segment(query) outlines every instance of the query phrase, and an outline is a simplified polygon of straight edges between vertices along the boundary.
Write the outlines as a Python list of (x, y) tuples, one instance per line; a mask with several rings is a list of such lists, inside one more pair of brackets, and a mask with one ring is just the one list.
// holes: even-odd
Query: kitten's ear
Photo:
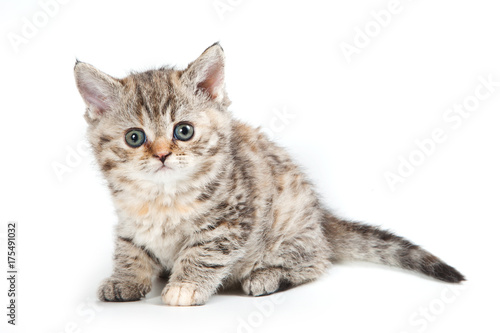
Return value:
[(223, 49), (217, 42), (204, 51), (196, 60), (189, 64), (187, 68), (182, 74), (182, 78), (190, 87), (196, 91), (203, 91), (213, 100), (220, 102), (225, 100), (224, 68), (225, 60)]
[(116, 108), (119, 102), (120, 94), (122, 87), (121, 83), (116, 79), (100, 71), (91, 65), (78, 61), (75, 65), (74, 71), (77, 87), (88, 108), (88, 116), (92, 119), (98, 119), (105, 113)]

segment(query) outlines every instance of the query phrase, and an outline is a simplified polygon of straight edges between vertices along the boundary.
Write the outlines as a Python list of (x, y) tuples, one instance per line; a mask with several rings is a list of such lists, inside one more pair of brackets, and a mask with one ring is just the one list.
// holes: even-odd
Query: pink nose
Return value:
[(157, 152), (157, 153), (153, 155), (153, 156), (157, 158), (163, 163), (164, 163), (166, 159), (171, 153), (172, 152)]

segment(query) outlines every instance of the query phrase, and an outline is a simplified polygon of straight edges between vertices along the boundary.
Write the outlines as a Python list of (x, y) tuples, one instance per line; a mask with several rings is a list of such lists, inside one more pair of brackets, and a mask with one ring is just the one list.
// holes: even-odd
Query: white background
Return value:
[[(42, 6), (35, 1), (1, 0), (1, 90), (0, 237), (0, 267), (5, 267), (6, 255), (5, 236), (7, 221), (19, 221), (18, 326), (6, 325), (7, 284), (0, 272), (0, 332), (373, 332), (395, 333), (434, 332), (498, 332), (499, 292), (499, 199), (500, 85), (456, 128), (442, 118), (449, 108), (473, 97), (481, 75), (500, 82), (499, 4), (487, 0), (461, 1), (401, 0), (398, 11), (348, 62), (341, 50), (342, 41), (353, 45), (357, 29), (376, 28), (371, 11), (379, 12), (389, 6), (389, 0), (295, 1), (234, 0), (176, 1), (66, 1), (44, 23)], [(160, 305), (160, 281), (144, 302), (101, 304), (94, 295), (100, 281), (111, 273), (115, 215), (108, 192), (92, 157), (81, 150), (86, 125), (83, 117), (84, 105), (74, 85), (73, 68), (76, 57), (120, 78), (132, 70), (142, 70), (172, 63), (182, 68), (215, 41), (220, 41), (227, 55), (226, 77), (233, 115), (251, 124), (272, 130), (276, 141), (285, 146), (313, 180), (325, 202), (343, 217), (383, 226), (423, 246), (463, 272), (469, 281), (458, 288), (400, 270), (359, 263), (336, 265), (320, 280), (271, 297), (254, 299), (237, 294), (214, 295), (204, 307), (176, 308)], [(415, 140), (428, 139), (437, 127), (446, 132), (446, 139), (392, 191), (383, 174), (397, 171), (400, 156), (406, 159), (418, 149)], [(22, 35), (26, 20), (33, 23), (34, 15), (40, 28), (16, 47), (8, 39)], [(276, 122), (276, 111), (295, 115), (285, 122)], [(231, 6), (221, 16), (214, 7), (214, 2)], [(58, 176), (53, 167), (63, 165), (68, 168)]]

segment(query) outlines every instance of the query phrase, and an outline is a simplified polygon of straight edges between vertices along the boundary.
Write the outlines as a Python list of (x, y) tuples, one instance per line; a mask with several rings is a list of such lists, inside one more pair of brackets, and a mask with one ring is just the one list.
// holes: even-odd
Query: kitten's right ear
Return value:
[(182, 73), (183, 81), (196, 92), (202, 91), (212, 100), (219, 102), (227, 101), (224, 85), (224, 70), (225, 62), (223, 50), (219, 43), (215, 43), (204, 51), (196, 60), (189, 64), (185, 71)]
[(118, 80), (100, 71), (91, 65), (77, 61), (74, 68), (75, 79), (77, 87), (88, 108), (88, 116), (92, 119), (97, 119), (107, 112), (116, 108), (119, 102), (120, 94), (123, 86)]

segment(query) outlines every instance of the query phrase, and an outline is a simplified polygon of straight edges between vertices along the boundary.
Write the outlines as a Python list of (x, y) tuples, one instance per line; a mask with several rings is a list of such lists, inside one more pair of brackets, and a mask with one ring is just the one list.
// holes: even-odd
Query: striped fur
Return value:
[[(130, 301), (140, 299), (150, 290), (153, 276), (167, 272), (170, 277), (162, 295), (165, 303), (171, 305), (203, 305), (221, 286), (239, 282), (246, 294), (257, 296), (273, 293), (281, 288), (311, 281), (323, 274), (331, 262), (347, 259), (364, 260), (410, 269), (451, 283), (464, 280), (461, 274), (421, 248), (399, 237), (372, 227), (340, 220), (330, 214), (320, 203), (311, 184), (285, 151), (268, 140), (261, 132), (234, 119), (227, 109), (230, 103), (224, 88), (224, 56), (220, 45), (214, 44), (184, 70), (177, 70), (168, 67), (132, 74), (123, 79), (115, 79), (84, 63), (78, 62), (74, 68), (77, 86), (87, 106), (88, 137), (101, 170), (106, 179), (119, 217), (113, 275), (99, 287), (99, 299), (106, 301)], [(124, 134), (131, 128), (144, 130), (147, 141), (139, 148), (132, 148), (125, 143)], [(187, 142), (173, 137), (175, 125), (187, 121), (194, 127), (194, 137)], [(169, 152), (164, 165), (155, 155)]]

